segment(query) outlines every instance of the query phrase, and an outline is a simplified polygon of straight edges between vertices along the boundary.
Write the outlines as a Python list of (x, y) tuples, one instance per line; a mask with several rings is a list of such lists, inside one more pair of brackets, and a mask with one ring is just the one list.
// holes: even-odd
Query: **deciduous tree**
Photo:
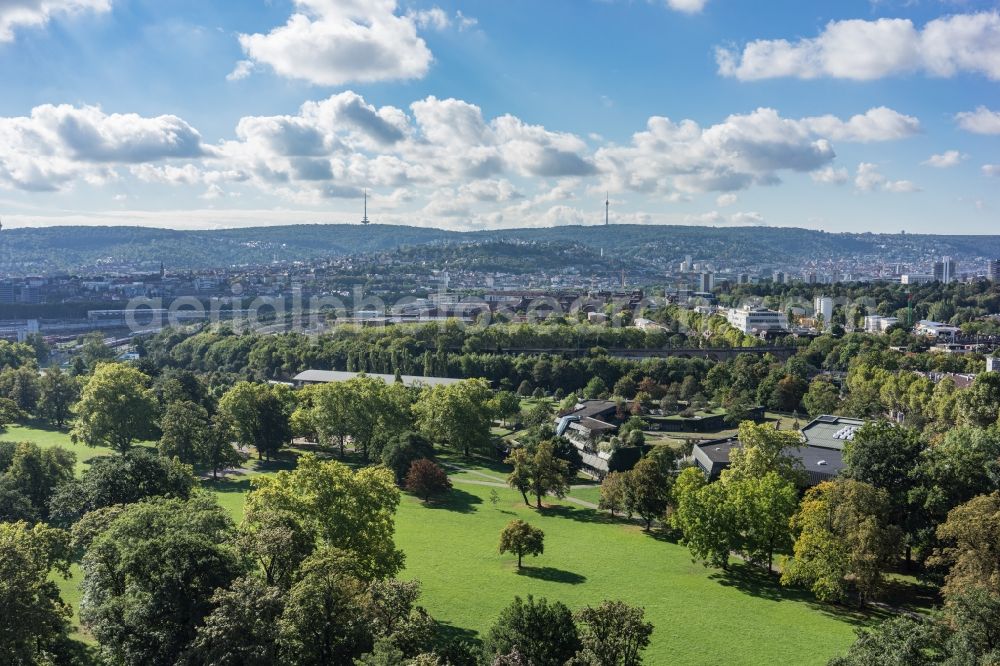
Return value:
[(728, 501), (725, 486), (720, 482), (708, 484), (701, 471), (696, 468), (686, 468), (678, 477), (673, 488), (674, 509), (670, 516), (670, 525), (682, 532), (684, 542), (694, 556), (720, 568), (727, 569), (731, 552), (738, 546), (737, 519), (732, 503)]
[(158, 445), (161, 455), (170, 458), (175, 456), (183, 462), (191, 465), (201, 462), (201, 452), (206, 448), (205, 444), (211, 435), (211, 421), (207, 410), (199, 404), (186, 400), (182, 400), (168, 404), (161, 420), (160, 429), (162, 433)]
[(116, 363), (105, 363), (98, 366), (85, 385), (76, 407), (77, 417), (72, 433), (73, 441), (81, 441), (90, 446), (107, 446), (119, 452), (127, 451), (135, 441), (154, 437), (157, 405), (154, 393), (149, 387), (150, 380), (147, 375), (128, 365)]
[(510, 391), (499, 391), (491, 401), (490, 407), (495, 418), (505, 423), (520, 414), (520, 400), (517, 395)]
[(544, 533), (540, 529), (520, 520), (514, 520), (507, 524), (501, 533), (499, 548), (500, 553), (511, 553), (517, 556), (517, 567), (521, 569), (523, 556), (528, 555), (538, 556), (544, 553)]
[(15, 423), (23, 419), (27, 416), (18, 406), (16, 402), (6, 397), (0, 397), (0, 432), (10, 424)]
[(884, 421), (868, 422), (855, 432), (853, 440), (847, 443), (844, 450), (845, 475), (886, 491), (890, 502), (890, 522), (901, 529), (906, 538), (906, 549), (908, 557), (913, 540), (910, 536), (917, 528), (911, 508), (910, 494), (918, 482), (917, 469), (924, 446), (918, 433), (911, 429)]
[(80, 393), (79, 384), (75, 378), (64, 372), (57, 365), (46, 370), (39, 381), (40, 396), (38, 410), (40, 415), (58, 428), (62, 428), (72, 414), (71, 408), (76, 401)]
[(186, 663), (213, 664), (228, 664), (244, 666), (268, 666), (279, 662), (278, 623), (284, 609), (284, 591), (280, 588), (268, 585), (255, 576), (244, 576), (233, 581), (228, 588), (217, 589), (211, 599), (213, 610), (205, 617), (184, 657)]
[(420, 459), (412, 463), (405, 479), (405, 488), (419, 497), (426, 503), (432, 496), (441, 495), (451, 489), (452, 484), (444, 470), (432, 461), (427, 459)]
[(503, 610), (484, 640), (484, 656), (491, 661), (495, 657), (509, 655), (516, 651), (522, 655), (525, 663), (537, 666), (564, 666), (582, 648), (577, 629), (570, 610), (560, 602), (549, 603), (544, 597), (536, 601), (530, 594), (525, 601), (516, 596), (511, 605)]
[(532, 480), (534, 475), (533, 466), (533, 458), (525, 447), (519, 447), (512, 450), (505, 463), (512, 466), (512, 470), (508, 476), (507, 481), (508, 485), (522, 494), (525, 504), (530, 506), (530, 502), (528, 498), (528, 493), (532, 486)]
[(556, 457), (555, 452), (555, 442), (550, 439), (539, 443), (534, 451), (531, 469), (531, 490), (536, 498), (536, 508), (542, 508), (541, 500), (545, 495), (550, 494), (560, 498), (564, 497), (569, 488), (569, 466), (567, 462)]
[(959, 418), (965, 424), (986, 427), (997, 424), (1000, 419), (1000, 372), (985, 372), (977, 375), (971, 386), (967, 389), (960, 392), (957, 399)]
[(581, 626), (580, 637), (583, 648), (577, 658), (583, 663), (594, 666), (637, 666), (642, 663), (641, 653), (649, 644), (654, 627), (652, 623), (645, 621), (643, 608), (631, 606), (621, 601), (605, 601), (596, 607), (586, 607), (574, 614), (576, 621)]
[(989, 590), (991, 594), (1000, 596), (1000, 509), (1000, 491), (987, 495), (981, 495), (951, 510), (948, 514), (947, 521), (937, 528), (937, 535), (942, 544), (938, 552), (929, 559), (929, 564), (947, 566), (948, 570), (943, 590), (946, 595), (955, 595), (978, 587)]
[(21, 664), (60, 663), (59, 653), (65, 649), (72, 613), (70, 607), (60, 598), (58, 588), (52, 578), (53, 574), (68, 577), (70, 560), (69, 538), (66, 532), (39, 524), (32, 527), (23, 522), (13, 523), (0, 523), (0, 634), (0, 664)]
[(290, 418), (292, 409), (287, 396), (283, 395), (281, 387), (243, 381), (236, 384), (223, 395), (219, 403), (219, 412), (233, 431), (233, 435), (241, 445), (255, 447), (259, 457), (269, 459), (291, 440)]
[(480, 447), (489, 442), (492, 413), (490, 403), (492, 393), (486, 380), (472, 379), (449, 385), (440, 385), (425, 389), (413, 407), (422, 434), (430, 441), (440, 443), (468, 456), (474, 448)]
[(401, 498), (391, 471), (382, 467), (368, 467), (356, 472), (336, 460), (322, 461), (312, 454), (305, 454), (300, 458), (296, 469), (253, 479), (252, 490), (247, 499), (248, 512), (266, 509), (288, 510), (323, 544), (350, 552), (367, 578), (379, 578), (393, 575), (402, 568), (404, 554), (396, 549), (393, 541), (395, 512)]
[(242, 573), (239, 558), (227, 543), (234, 527), (226, 512), (206, 495), (189, 500), (157, 498), (127, 506), (87, 547), (82, 564), (84, 571), (81, 619), (100, 643), (102, 652), (114, 663), (172, 665), (179, 659), (195, 636), (197, 628), (212, 609), (212, 597), (216, 589), (225, 588)]
[(899, 529), (889, 524), (890, 500), (885, 491), (859, 481), (846, 479), (820, 484), (808, 490), (792, 523), (797, 536), (793, 549), (793, 557), (785, 562), (781, 583), (809, 586), (819, 600), (844, 602), (852, 599), (864, 601), (876, 596), (884, 586), (884, 574), (898, 550)]
[(14, 401), (22, 412), (31, 414), (37, 412), (40, 389), (37, 369), (33, 363), (16, 368), (8, 368), (0, 371), (0, 395)]
[(286, 596), (285, 607), (278, 626), (282, 661), (307, 666), (324, 666), (328, 664), (348, 664), (371, 648), (371, 637), (363, 607), (364, 584), (352, 571), (353, 554), (329, 548), (324, 548), (313, 554), (303, 565), (297, 580)]
[(254, 505), (248, 511), (238, 530), (237, 543), (242, 551), (254, 560), (259, 567), (268, 586), (276, 586), (285, 590), (291, 586), (296, 572), (303, 561), (314, 551), (316, 543), (315, 536), (304, 528), (294, 513), (286, 510), (263, 508)]
[(671, 489), (671, 479), (656, 459), (647, 456), (640, 460), (633, 469), (626, 473), (625, 492), (625, 510), (631, 514), (637, 515), (644, 521), (646, 530), (650, 530), (653, 520), (664, 518), (669, 504)]
[(16, 492), (24, 497), (31, 505), (35, 514), (46, 519), (49, 514), (49, 505), (57, 487), (73, 479), (75, 467), (76, 457), (74, 453), (58, 446), (43, 448), (29, 442), (24, 442), (14, 445), (8, 442), (0, 442), (0, 489)]
[(626, 479), (625, 473), (617, 472), (611, 472), (603, 480), (600, 487), (600, 496), (599, 509), (610, 511), (613, 516), (625, 509)]
[(196, 483), (191, 468), (178, 461), (164, 458), (146, 449), (136, 448), (122, 455), (93, 459), (90, 466), (79, 480), (67, 481), (58, 486), (50, 501), (52, 520), (63, 525), (71, 524), (90, 511), (113, 505), (134, 503), (148, 497), (163, 496), (184, 499), (189, 497)]
[(382, 463), (393, 471), (398, 484), (402, 485), (412, 463), (417, 460), (425, 458), (429, 459), (433, 457), (433, 447), (423, 436), (415, 432), (409, 431), (399, 434), (388, 442), (382, 451)]
[(839, 390), (830, 380), (822, 378), (816, 378), (810, 383), (809, 387), (802, 400), (804, 406), (810, 416), (814, 417), (835, 412), (840, 402)]

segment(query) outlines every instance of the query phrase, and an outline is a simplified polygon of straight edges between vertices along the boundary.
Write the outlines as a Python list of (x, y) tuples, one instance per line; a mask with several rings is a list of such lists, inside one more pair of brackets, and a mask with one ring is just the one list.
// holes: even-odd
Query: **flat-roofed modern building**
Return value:
[(726, 317), (730, 325), (747, 334), (757, 334), (775, 331), (783, 331), (788, 329), (788, 320), (786, 314), (776, 311), (761, 307), (742, 307), (744, 308), (731, 309), (727, 312)]
[(865, 331), (869, 333), (884, 333), (892, 326), (900, 322), (897, 317), (885, 317), (877, 315), (869, 315), (864, 318)]
[[(865, 421), (848, 417), (824, 415), (816, 418), (801, 430), (802, 442), (800, 446), (786, 449), (785, 454), (797, 459), (806, 476), (806, 485), (811, 486), (833, 479), (844, 469), (843, 450), (847, 442), (852, 441), (858, 428), (864, 425)], [(730, 463), (730, 452), (743, 445), (736, 436), (702, 443), (694, 446), (692, 454), (695, 462), (708, 479), (714, 481)]]
[(922, 320), (918, 322), (915, 330), (918, 335), (923, 335), (936, 338), (945, 338), (952, 339), (961, 332), (960, 328), (943, 323), (927, 320)]
[[(315, 370), (311, 369), (301, 372), (293, 378), (294, 385), (299, 386), (347, 381), (360, 376), (365, 376), (381, 380), (388, 384), (395, 382), (396, 376), (389, 374), (366, 373), (339, 371)], [(459, 383), (463, 379), (402, 375), (401, 380), (404, 385), (409, 387), (418, 386), (428, 386), (449, 385)]]

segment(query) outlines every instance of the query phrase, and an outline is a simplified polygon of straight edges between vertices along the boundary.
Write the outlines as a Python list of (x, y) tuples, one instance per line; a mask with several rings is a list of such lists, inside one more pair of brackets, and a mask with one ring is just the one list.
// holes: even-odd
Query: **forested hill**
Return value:
[(461, 232), (393, 225), (298, 225), (203, 231), (181, 231), (132, 227), (60, 227), (0, 230), (0, 273), (26, 274), (85, 270), (108, 266), (163, 261), (172, 268), (209, 268), (388, 251), (419, 246), (493, 241), (532, 242), (586, 246), (619, 257), (634, 257), (657, 261), (673, 261), (687, 254), (725, 264), (729, 262), (790, 264), (805, 260), (870, 257), (893, 263), (949, 254), (959, 260), (1000, 257), (1000, 236), (976, 236), (889, 234), (836, 234), (795, 228), (743, 227), (734, 228), (644, 225), (578, 226), (492, 231)]

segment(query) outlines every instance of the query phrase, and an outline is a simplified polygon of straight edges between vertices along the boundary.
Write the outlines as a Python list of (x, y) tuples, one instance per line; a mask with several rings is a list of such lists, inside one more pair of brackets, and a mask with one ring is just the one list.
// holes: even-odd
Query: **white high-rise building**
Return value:
[(957, 275), (957, 268), (956, 263), (951, 257), (945, 256), (940, 262), (936, 262), (934, 266), (934, 280), (947, 284), (955, 280)]
[(814, 316), (818, 317), (822, 315), (824, 329), (828, 329), (830, 327), (834, 308), (834, 303), (832, 298), (823, 296), (819, 296), (815, 298), (814, 305)]

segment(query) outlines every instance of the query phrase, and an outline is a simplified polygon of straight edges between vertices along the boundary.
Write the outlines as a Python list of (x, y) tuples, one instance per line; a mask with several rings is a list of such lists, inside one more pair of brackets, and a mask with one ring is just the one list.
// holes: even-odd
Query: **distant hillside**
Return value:
[[(960, 260), (1000, 257), (1000, 236), (978, 236), (875, 234), (836, 234), (795, 228), (741, 227), (731, 228), (645, 225), (577, 226), (492, 231), (460, 232), (393, 225), (296, 225), (208, 231), (180, 231), (134, 227), (60, 227), (0, 230), (0, 273), (25, 274), (91, 270), (112, 266), (165, 263), (172, 268), (208, 268), (373, 253), (423, 247), (497, 241), (541, 243), (551, 247), (565, 246), (567, 250), (588, 248), (595, 253), (603, 250), (608, 259), (632, 258), (655, 263), (672, 262), (688, 254), (726, 264), (795, 264), (803, 261), (869, 257), (892, 263), (948, 254)], [(448, 255), (446, 247), (438, 247), (442, 255)]]
[(97, 267), (144, 263), (157, 264), (162, 261), (173, 268), (218, 268), (239, 265), (263, 264), (275, 260), (283, 261), (319, 258), (389, 250), (406, 245), (421, 245), (456, 237), (452, 232), (401, 226), (321, 225), (297, 225), (206, 231), (182, 231), (133, 227), (59, 227), (0, 230), (0, 273), (26, 274), (59, 271), (91, 270)]

